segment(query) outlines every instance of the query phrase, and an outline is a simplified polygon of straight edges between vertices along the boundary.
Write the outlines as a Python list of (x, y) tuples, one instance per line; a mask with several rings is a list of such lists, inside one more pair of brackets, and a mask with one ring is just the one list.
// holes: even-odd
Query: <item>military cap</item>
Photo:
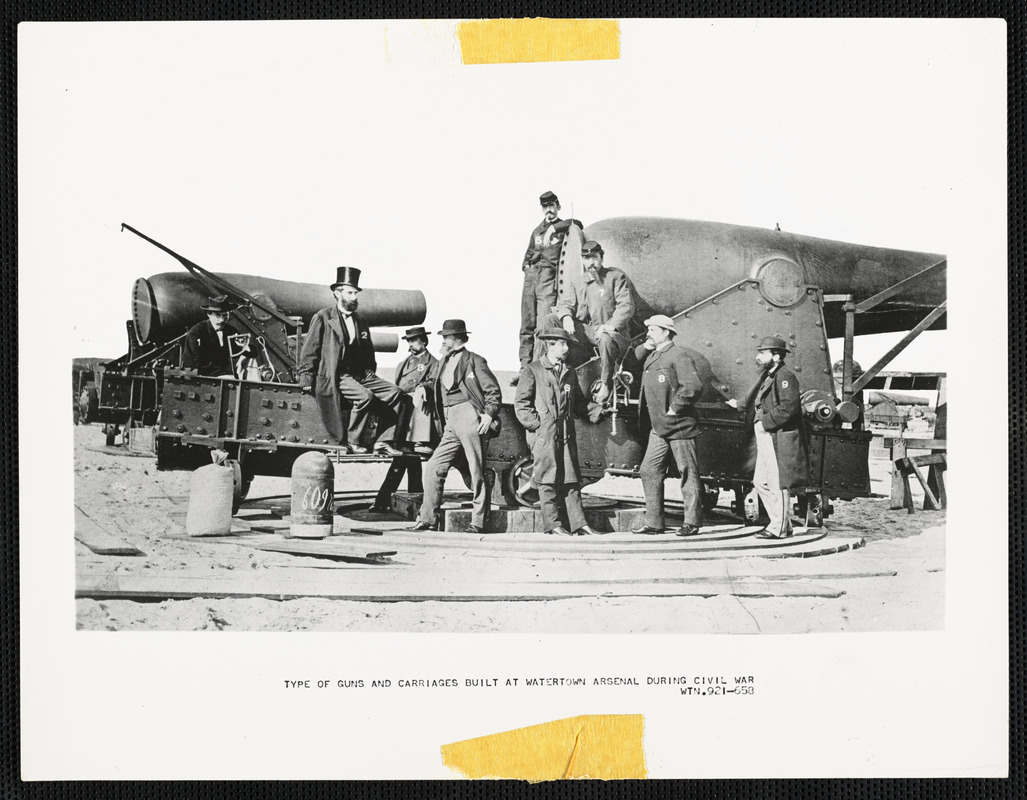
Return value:
[(563, 328), (550, 328), (536, 334), (536, 338), (544, 340), (558, 340), (570, 343), (571, 341), (571, 336)]
[(777, 337), (769, 336), (763, 338), (759, 345), (756, 349), (759, 351), (770, 350), (780, 350), (786, 352), (790, 352), (790, 349), (784, 339)]
[(443, 329), (437, 333), (442, 336), (453, 335), (468, 335), (469, 331), (466, 330), (466, 326), (464, 320), (458, 319), (447, 319), (443, 325)]
[(555, 203), (559, 203), (558, 197), (554, 193), (550, 191), (546, 191), (539, 197), (540, 205), (545, 205)]
[(581, 253), (583, 256), (596, 254), (603, 255), (604, 251), (599, 243), (591, 240), (590, 240), (583, 243)]
[(361, 270), (357, 268), (341, 266), (337, 268), (337, 276), (336, 281), (330, 287), (333, 291), (340, 286), (345, 285), (349, 285), (360, 292), (359, 281)]
[(429, 335), (425, 328), (422, 326), (418, 326), (406, 330), (405, 334), (402, 338), (405, 340), (409, 340), (423, 337), (423, 338), (427, 339)]
[(673, 320), (668, 316), (659, 314), (651, 317), (645, 320), (644, 323), (647, 326), (656, 326), (667, 330), (672, 333), (677, 333)]
[(201, 310), (208, 312), (229, 313), (238, 307), (230, 300), (227, 295), (218, 295), (220, 296), (210, 297), (207, 305), (201, 306)]

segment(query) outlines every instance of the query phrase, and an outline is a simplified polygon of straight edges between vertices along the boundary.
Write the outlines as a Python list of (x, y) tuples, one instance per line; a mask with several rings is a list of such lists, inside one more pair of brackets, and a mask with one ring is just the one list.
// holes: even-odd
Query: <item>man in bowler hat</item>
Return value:
[(229, 337), (238, 334), (237, 330), (228, 324), (235, 306), (225, 294), (209, 298), (208, 304), (200, 307), (207, 313), (207, 319), (195, 325), (188, 331), (185, 342), (182, 363), (183, 368), (196, 369), (199, 375), (215, 377), (221, 376), (236, 377), (229, 347)]
[[(431, 389), (431, 384), (439, 362), (428, 350), (428, 334), (423, 326), (407, 329), (402, 338), (408, 342), (409, 354), (396, 368), (395, 381), (400, 390), (411, 397), (412, 403), (407, 432), (396, 432), (395, 441), (409, 441), (416, 453), (430, 454), (434, 423), (426, 409), (430, 407), (427, 394)], [(389, 499), (399, 487), (405, 473), (407, 476), (407, 490), (412, 493), (423, 492), (421, 458), (415, 454), (403, 454), (394, 457), (370, 511), (377, 513), (386, 513), (390, 511)]]
[(538, 337), (546, 347), (547, 353), (521, 370), (515, 402), (516, 416), (527, 431), (527, 438), (533, 459), (533, 480), (538, 486), (544, 529), (547, 534), (574, 535), (592, 535), (596, 533), (587, 523), (580, 493), (581, 478), (575, 437), (575, 415), (585, 415), (588, 409), (575, 374), (565, 363), (572, 338), (564, 329), (556, 328), (539, 332)]
[(648, 445), (639, 472), (642, 481), (646, 506), (644, 525), (631, 531), (635, 534), (664, 534), (664, 493), (668, 456), (672, 456), (680, 471), (683, 508), (683, 525), (675, 531), (680, 536), (698, 535), (701, 525), (701, 490), (695, 437), (699, 434), (697, 413), (694, 404), (702, 394), (703, 384), (694, 360), (687, 350), (675, 345), (676, 327), (668, 316), (656, 315), (646, 320), (647, 336), (645, 343), (636, 349), (636, 357), (643, 365), (639, 404), (640, 428), (649, 427)]
[[(373, 399), (377, 398), (391, 410), (400, 427), (404, 422), (410, 399), (395, 385), (376, 376), (376, 361), (369, 328), (357, 311), (358, 303), (360, 270), (352, 267), (338, 267), (336, 281), (330, 285), (337, 304), (317, 312), (313, 317), (301, 351), (299, 375), (303, 390), (314, 394), (323, 422), (330, 436), (340, 443), (346, 442), (351, 454), (366, 454), (370, 450), (362, 443)], [(344, 400), (351, 403), (348, 430), (344, 429), (340, 404)], [(400, 455), (399, 451), (384, 444), (380, 449), (390, 455)]]
[(760, 377), (747, 395), (746, 406), (747, 427), (751, 427), (755, 435), (756, 455), (753, 484), (771, 520), (763, 531), (756, 534), (758, 538), (773, 539), (790, 536), (792, 532), (788, 509), (790, 490), (803, 490), (808, 480), (808, 458), (802, 419), (799, 383), (795, 375), (785, 364), (785, 357), (789, 350), (784, 338), (770, 336), (763, 338), (757, 349), (756, 361), (761, 371)]
[(444, 484), (450, 467), (462, 452), (468, 464), (473, 495), (472, 519), (468, 532), (484, 533), (489, 502), (485, 473), (486, 440), (499, 433), (498, 411), (501, 401), (501, 390), (497, 380), (483, 357), (466, 349), (469, 334), (462, 319), (446, 320), (441, 331), (446, 352), (438, 368), (434, 389), (435, 408), (440, 412), (439, 422), (443, 428), (440, 442), (426, 465), (424, 497), (416, 524), (410, 530), (414, 531), (437, 530)]

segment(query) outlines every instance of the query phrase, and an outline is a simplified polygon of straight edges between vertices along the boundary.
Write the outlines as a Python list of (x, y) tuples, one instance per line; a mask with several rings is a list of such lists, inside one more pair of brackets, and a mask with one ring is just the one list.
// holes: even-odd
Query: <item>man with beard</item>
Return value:
[[(635, 315), (634, 287), (626, 274), (620, 269), (606, 267), (603, 263), (604, 250), (596, 241), (587, 241), (582, 246), (582, 265), (585, 271), (581, 278), (573, 281), (571, 288), (555, 311), (542, 320), (540, 328), (563, 327), (572, 337), (576, 345), (588, 354), (597, 349), (601, 360), (601, 384), (594, 398), (597, 403), (603, 403), (609, 395), (614, 369), (629, 343), (629, 327)], [(578, 357), (569, 362), (575, 368), (589, 359)]]
[(755, 434), (756, 456), (753, 483), (770, 518), (769, 524), (756, 537), (767, 539), (783, 538), (793, 535), (788, 510), (790, 490), (804, 490), (808, 477), (807, 452), (803, 428), (799, 384), (795, 374), (785, 366), (784, 359), (789, 350), (786, 342), (781, 337), (764, 337), (757, 349), (756, 361), (761, 370), (761, 376), (747, 395), (746, 410), (747, 427), (751, 427)]
[(443, 338), (445, 353), (438, 368), (434, 389), (435, 406), (439, 411), (443, 430), (441, 439), (425, 469), (425, 492), (417, 523), (409, 530), (418, 531), (437, 530), (444, 484), (450, 468), (462, 453), (466, 457), (473, 496), (472, 520), (467, 532), (484, 533), (488, 509), (488, 490), (485, 478), (485, 461), (488, 439), (499, 433), (498, 411), (501, 401), (501, 390), (497, 380), (483, 357), (466, 349), (469, 334), (462, 319), (448, 319), (439, 333)]
[[(397, 421), (397, 428), (403, 429), (411, 400), (396, 385), (383, 380), (376, 375), (376, 361), (369, 328), (357, 312), (360, 270), (352, 267), (337, 267), (337, 281), (330, 286), (337, 303), (319, 311), (313, 316), (301, 350), (299, 376), (303, 391), (314, 394), (324, 425), (330, 436), (340, 444), (346, 443), (351, 454), (366, 454), (370, 451), (362, 442), (373, 399), (377, 398), (389, 408)], [(340, 403), (344, 400), (351, 404), (348, 429), (344, 428)], [(379, 450), (394, 457), (401, 452), (387, 445), (380, 445)]]
[(199, 375), (215, 377), (223, 376), (235, 377), (228, 337), (237, 335), (238, 331), (228, 324), (235, 306), (226, 295), (209, 298), (208, 304), (200, 307), (207, 313), (208, 319), (195, 325), (188, 331), (185, 342), (182, 363), (183, 368), (196, 369)]
[(695, 403), (702, 393), (703, 384), (694, 360), (687, 350), (675, 345), (676, 328), (672, 319), (664, 315), (656, 315), (646, 320), (648, 335), (645, 343), (636, 349), (636, 358), (644, 364), (639, 402), (640, 429), (650, 428), (647, 448), (639, 472), (645, 494), (646, 512), (643, 526), (632, 530), (634, 534), (664, 534), (664, 493), (668, 456), (674, 458), (680, 473), (684, 524), (675, 532), (680, 536), (698, 535), (701, 524), (701, 488), (695, 438), (699, 433)]
[(581, 478), (576, 445), (575, 416), (587, 414), (587, 407), (578, 385), (575, 373), (567, 368), (565, 359), (569, 349), (570, 336), (564, 329), (556, 328), (539, 332), (538, 337), (546, 345), (547, 353), (521, 370), (515, 402), (516, 416), (527, 431), (527, 438), (533, 459), (533, 481), (538, 485), (544, 531), (549, 534), (570, 535), (592, 535), (596, 533), (587, 523), (580, 493)]
[(559, 218), (560, 204), (556, 195), (548, 190), (539, 197), (544, 217), (532, 232), (522, 264), (524, 276), (521, 305), (521, 322), (519, 358), (522, 369), (533, 360), (536, 327), (541, 330), (541, 320), (552, 311), (557, 299), (557, 272), (564, 239), (571, 224), (580, 225), (576, 220), (563, 221)]
[[(433, 421), (425, 409), (429, 403), (426, 393), (430, 390), (439, 361), (427, 350), (428, 334), (423, 326), (407, 329), (403, 337), (408, 343), (410, 354), (396, 367), (395, 380), (400, 390), (411, 397), (412, 403), (409, 419), (409, 429), (405, 432), (396, 431), (395, 441), (404, 441), (412, 443), (416, 453), (430, 453), (433, 436)], [(423, 492), (421, 459), (417, 455), (405, 454), (394, 457), (370, 511), (376, 513), (390, 513), (389, 499), (399, 487), (403, 477), (407, 474), (407, 490), (412, 493)]]

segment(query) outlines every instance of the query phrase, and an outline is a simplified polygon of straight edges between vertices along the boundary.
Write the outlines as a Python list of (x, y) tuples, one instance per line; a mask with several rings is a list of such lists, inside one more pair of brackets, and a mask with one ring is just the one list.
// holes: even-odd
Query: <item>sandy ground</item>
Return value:
[[(866, 544), (859, 549), (807, 559), (773, 559), (782, 576), (832, 573), (831, 579), (819, 581), (845, 592), (840, 598), (800, 597), (742, 598), (736, 596), (591, 598), (510, 602), (356, 602), (314, 598), (280, 601), (265, 599), (205, 599), (153, 602), (77, 600), (77, 627), (86, 630), (276, 630), (431, 632), (607, 632), (772, 633), (941, 629), (944, 625), (945, 553), (945, 513), (922, 511), (919, 498), (915, 514), (889, 510), (887, 498), (837, 502), (827, 528), (838, 535), (863, 537)], [(80, 426), (75, 429), (75, 504), (102, 528), (146, 553), (140, 557), (99, 556), (75, 540), (78, 567), (136, 574), (170, 575), (209, 569), (211, 574), (275, 575), (312, 559), (190, 540), (163, 538), (184, 531), (181, 517), (172, 515), (188, 495), (191, 473), (156, 473), (154, 458), (117, 454), (105, 448), (100, 427)], [(347, 465), (337, 472), (337, 491), (377, 490), (386, 465)], [(588, 491), (641, 496), (640, 482), (626, 478), (609, 478)], [(250, 498), (288, 494), (288, 480), (258, 477), (251, 488)], [(888, 461), (872, 460), (873, 491), (886, 496), (889, 491)], [(741, 571), (759, 560), (764, 568), (771, 559), (733, 558), (726, 568)], [(887, 573), (876, 577), (838, 576), (851, 573)], [(668, 482), (668, 498), (680, 497)], [(449, 487), (462, 488), (452, 474)]]

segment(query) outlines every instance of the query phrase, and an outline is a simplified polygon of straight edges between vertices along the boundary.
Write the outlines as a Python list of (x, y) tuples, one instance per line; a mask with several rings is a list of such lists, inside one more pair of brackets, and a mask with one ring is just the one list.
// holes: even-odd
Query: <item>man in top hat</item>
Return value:
[(532, 361), (535, 344), (535, 333), (542, 319), (553, 311), (557, 297), (557, 271), (564, 240), (571, 224), (581, 225), (575, 220), (560, 220), (559, 215), (561, 206), (557, 197), (552, 191), (546, 191), (539, 198), (544, 218), (533, 230), (522, 264), (524, 279), (521, 306), (521, 321), (519, 357), (522, 369)]
[(443, 428), (441, 439), (426, 467), (424, 499), (413, 531), (436, 530), (442, 501), (443, 488), (448, 471), (462, 451), (466, 459), (469, 470), (473, 495), (472, 520), (468, 532), (483, 533), (488, 510), (488, 491), (485, 478), (485, 458), (487, 439), (499, 433), (498, 411), (501, 401), (501, 390), (497, 380), (483, 357), (466, 349), (469, 334), (463, 320), (447, 319), (439, 333), (443, 338), (445, 353), (438, 367), (434, 390), (435, 407), (440, 413), (439, 422)]
[[(338, 267), (336, 281), (330, 285), (337, 304), (319, 311), (313, 316), (301, 350), (299, 376), (303, 390), (314, 393), (324, 425), (331, 437), (339, 443), (347, 442), (350, 453), (365, 454), (370, 451), (362, 442), (372, 402), (376, 396), (396, 416), (398, 428), (402, 426), (411, 400), (395, 385), (376, 376), (376, 361), (369, 328), (357, 311), (358, 303), (360, 270), (352, 267)], [(343, 399), (351, 404), (348, 431), (344, 428), (340, 404)], [(400, 452), (384, 444), (380, 449), (394, 457)]]
[(649, 428), (648, 444), (639, 472), (644, 491), (646, 507), (644, 525), (631, 531), (635, 534), (664, 534), (664, 493), (668, 456), (672, 456), (680, 472), (683, 509), (683, 525), (675, 531), (680, 537), (697, 535), (701, 526), (701, 488), (695, 438), (699, 433), (697, 412), (694, 404), (702, 394), (703, 384), (695, 362), (688, 350), (675, 344), (676, 329), (672, 320), (666, 315), (655, 315), (645, 321), (647, 336), (645, 343), (637, 348), (635, 355), (643, 365), (639, 404), (641, 429)]
[[(431, 417), (425, 409), (429, 407), (429, 399), (426, 394), (430, 389), (439, 361), (427, 350), (428, 334), (423, 326), (407, 329), (402, 338), (408, 342), (409, 354), (396, 368), (395, 381), (400, 390), (412, 398), (409, 420), (409, 426), (406, 432), (397, 431), (394, 441), (405, 441), (411, 443), (417, 453), (430, 453), (434, 427)], [(377, 513), (386, 513), (390, 511), (389, 500), (401, 483), (403, 475), (407, 474), (407, 486), (409, 493), (423, 492), (421, 460), (417, 455), (403, 454), (394, 457), (370, 511)]]
[(792, 531), (788, 511), (789, 491), (804, 489), (808, 478), (807, 449), (803, 430), (799, 383), (795, 375), (784, 363), (789, 349), (784, 339), (773, 336), (764, 337), (757, 349), (756, 361), (761, 370), (761, 376), (748, 394), (746, 403), (747, 425), (752, 427), (755, 435), (756, 455), (753, 484), (771, 520), (765, 529), (757, 534), (757, 538), (783, 538), (791, 535)]
[(575, 414), (587, 414), (587, 403), (580, 390), (576, 375), (565, 364), (572, 337), (564, 330), (556, 328), (538, 332), (538, 337), (546, 347), (547, 353), (521, 370), (515, 402), (516, 416), (527, 431), (528, 442), (533, 458), (533, 480), (538, 486), (545, 533), (567, 535), (591, 535), (597, 533), (586, 523), (580, 490), (580, 474), (575, 435)]
[(563, 327), (586, 354), (572, 357), (570, 365), (575, 367), (588, 360), (593, 347), (598, 350), (601, 358), (601, 386), (594, 398), (600, 404), (608, 397), (615, 367), (629, 344), (629, 327), (635, 313), (634, 288), (628, 276), (620, 269), (606, 267), (603, 263), (604, 250), (596, 241), (587, 241), (582, 246), (583, 275), (572, 282), (570, 291), (552, 314), (543, 319), (540, 328)]
[(197, 323), (187, 333), (184, 349), (182, 363), (183, 368), (196, 369), (199, 375), (216, 377), (220, 376), (235, 377), (235, 373), (229, 345), (229, 337), (238, 334), (237, 330), (228, 324), (235, 306), (225, 294), (209, 298), (208, 304), (199, 307), (207, 313), (207, 320)]

